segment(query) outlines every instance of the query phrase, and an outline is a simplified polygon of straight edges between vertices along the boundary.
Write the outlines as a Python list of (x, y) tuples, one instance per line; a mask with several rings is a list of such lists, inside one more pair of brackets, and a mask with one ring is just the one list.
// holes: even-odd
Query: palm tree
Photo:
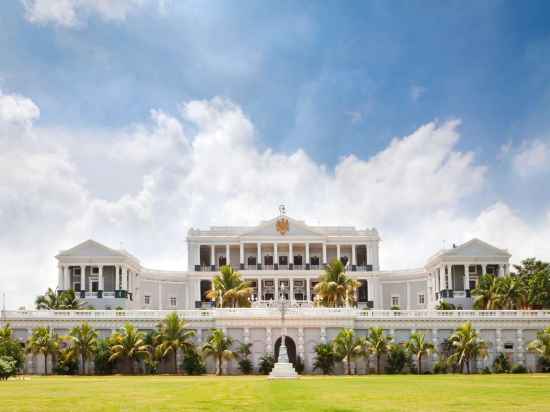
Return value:
[(111, 355), (108, 362), (111, 362), (122, 359), (129, 360), (131, 373), (134, 374), (134, 363), (140, 359), (146, 358), (150, 355), (149, 351), (149, 347), (144, 340), (144, 334), (138, 330), (135, 326), (127, 322), (122, 328), (111, 336)]
[(60, 306), (59, 309), (72, 310), (76, 310), (81, 309), (86, 306), (86, 302), (80, 301), (76, 294), (74, 290), (70, 289), (62, 292), (59, 298), (60, 302)]
[(34, 329), (30, 338), (27, 344), (27, 351), (35, 355), (40, 354), (44, 356), (44, 372), (46, 376), (48, 374), (47, 367), (48, 356), (55, 354), (59, 348), (59, 337), (48, 327), (39, 327)]
[(528, 307), (528, 303), (526, 286), (522, 279), (517, 276), (511, 275), (499, 279), (498, 283), (502, 309), (516, 309)]
[(417, 369), (418, 375), (422, 373), (421, 363), (423, 355), (428, 355), (434, 351), (435, 351), (435, 346), (431, 343), (425, 341), (425, 335), (421, 333), (413, 333), (406, 344), (406, 348), (416, 357), (417, 363)]
[(98, 334), (88, 323), (84, 322), (79, 326), (73, 327), (69, 333), (69, 338), (71, 342), (71, 348), (75, 353), (75, 355), (79, 355), (80, 357), (82, 372), (85, 376), (86, 372), (86, 361), (95, 355), (97, 348), (97, 344)]
[(202, 348), (203, 353), (206, 357), (213, 356), (217, 361), (217, 375), (222, 375), (222, 366), (223, 360), (230, 360), (235, 356), (234, 352), (230, 349), (233, 343), (233, 339), (229, 336), (225, 336), (224, 332), (220, 329), (214, 329), (212, 334), (209, 338), (206, 344), (204, 344)]
[(212, 289), (208, 291), (207, 298), (215, 302), (218, 307), (250, 307), (250, 300), (253, 290), (249, 282), (243, 281), (239, 272), (234, 271), (232, 267), (227, 265), (225, 265), (220, 268), (220, 273), (215, 276), (212, 283)]
[(346, 275), (345, 271), (345, 267), (340, 260), (336, 259), (328, 264), (323, 275), (320, 277), (320, 281), (314, 288), (316, 295), (317, 303), (322, 306), (333, 307), (343, 306), (347, 304), (354, 304), (355, 300), (355, 292), (360, 286), (360, 282)]
[(436, 310), (446, 310), (446, 311), (450, 310), (454, 310), (456, 309), (455, 305), (443, 300), (444, 301), (440, 301), (440, 303), (436, 306)]
[(369, 329), (369, 333), (364, 341), (365, 349), (365, 353), (370, 353), (376, 357), (376, 368), (377, 374), (380, 374), (380, 363), (381, 357), (389, 351), (391, 346), (392, 338), (388, 337), (384, 334), (384, 330), (380, 327), (373, 327)]
[(471, 322), (467, 322), (457, 328), (455, 332), (450, 336), (449, 341), (454, 349), (454, 353), (449, 356), (449, 360), (458, 364), (459, 367), (462, 373), (465, 365), (468, 375), (470, 372), (470, 361), (480, 357), (482, 358), (486, 357), (488, 348), (486, 342), (479, 338), (479, 333), (474, 328)]
[(175, 373), (178, 373), (177, 355), (179, 348), (185, 351), (195, 348), (191, 340), (195, 336), (195, 332), (186, 328), (186, 322), (178, 316), (175, 311), (167, 316), (158, 326), (158, 335), (157, 339), (158, 343), (157, 349), (159, 352), (161, 358), (166, 358), (171, 352), (173, 355)]
[(537, 333), (537, 338), (528, 344), (528, 351), (538, 354), (542, 358), (550, 362), (550, 326), (545, 329)]
[(326, 375), (332, 372), (334, 366), (336, 355), (335, 356), (333, 345), (329, 343), (321, 343), (315, 346), (315, 350), (316, 356), (313, 367), (314, 370), (319, 369)]
[(361, 352), (363, 347), (362, 346), (360, 340), (357, 339), (353, 330), (349, 329), (342, 329), (336, 337), (333, 343), (334, 351), (340, 360), (346, 359), (347, 367), (347, 374), (351, 376), (351, 363), (352, 359), (358, 356)]
[(45, 294), (37, 297), (35, 301), (36, 309), (39, 310), (51, 310), (60, 309), (60, 297), (55, 291), (50, 288), (49, 287)]
[(499, 278), (491, 274), (487, 274), (481, 276), (477, 287), (472, 292), (472, 296), (474, 296), (474, 308), (479, 309), (498, 309), (501, 307), (502, 299), (500, 292), (500, 284)]

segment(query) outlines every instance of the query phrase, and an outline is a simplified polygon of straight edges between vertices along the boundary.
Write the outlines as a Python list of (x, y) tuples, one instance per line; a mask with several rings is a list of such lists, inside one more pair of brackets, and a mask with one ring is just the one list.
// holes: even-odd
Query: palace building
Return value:
[(213, 279), (222, 265), (230, 265), (239, 271), (244, 279), (250, 282), (254, 288), (252, 307), (264, 307), (276, 300), (284, 285), (286, 298), (296, 307), (312, 307), (315, 296), (314, 287), (328, 262), (337, 259), (344, 264), (349, 275), (362, 283), (357, 293), (358, 308), (375, 309), (432, 309), (443, 299), (464, 309), (472, 308), (470, 290), (474, 288), (479, 276), (484, 273), (507, 274), (509, 266), (510, 253), (475, 239), (450, 249), (440, 251), (428, 259), (424, 267), (410, 270), (382, 270), (379, 261), (380, 236), (375, 228), (360, 229), (342, 226), (311, 226), (283, 215), (255, 226), (229, 227), (214, 226), (206, 230), (190, 229), (187, 236), (188, 268), (181, 271), (163, 271), (143, 267), (139, 259), (124, 250), (116, 250), (92, 240), (88, 240), (57, 255), (59, 270), (58, 290), (74, 289), (91, 305), (98, 309), (197, 309), (210, 307), (211, 303), (205, 298)]
[[(353, 328), (359, 336), (366, 336), (370, 327), (379, 326), (397, 342), (405, 342), (414, 331), (422, 332), (438, 349), (458, 326), (469, 320), (489, 344), (490, 356), (473, 365), (474, 369), (489, 366), (498, 353), (505, 353), (511, 361), (535, 370), (537, 358), (525, 348), (538, 331), (550, 325), (550, 311), (473, 311), (471, 292), (484, 272), (502, 276), (509, 272), (510, 253), (477, 239), (438, 252), (427, 258), (424, 267), (406, 270), (392, 270), (381, 267), (379, 260), (380, 236), (375, 228), (360, 229), (344, 226), (313, 226), (286, 216), (284, 209), (279, 216), (254, 226), (224, 227), (217, 226), (206, 229), (190, 229), (187, 236), (188, 267), (179, 271), (165, 271), (147, 268), (132, 254), (89, 240), (57, 254), (59, 269), (57, 290), (74, 289), (85, 302), (97, 310), (55, 311), (2, 311), (0, 325), (10, 324), (20, 339), (25, 340), (36, 326), (50, 326), (60, 335), (84, 321), (88, 322), (106, 338), (126, 322), (132, 322), (143, 331), (152, 330), (169, 312), (176, 311), (196, 333), (196, 344), (204, 343), (212, 329), (219, 328), (239, 342), (252, 343), (252, 360), (256, 368), (261, 357), (267, 353), (278, 354), (282, 332), (287, 336), (288, 355), (291, 361), (299, 357), (303, 360), (306, 372), (313, 372), (316, 345), (333, 339), (342, 328)], [(357, 291), (357, 307), (327, 308), (314, 307), (315, 287), (326, 264), (338, 258), (345, 266), (348, 275), (358, 280), (361, 286)], [(214, 308), (205, 296), (222, 265), (232, 265), (254, 288), (250, 308)], [(43, 361), (29, 354), (25, 372), (41, 374)], [(453, 303), (458, 310), (434, 310), (441, 301)], [(288, 307), (283, 327), (279, 305), (283, 298)], [(357, 361), (355, 368), (361, 373), (372, 369), (372, 365)], [(234, 360), (224, 366), (229, 373), (238, 373), (237, 364)], [(426, 370), (438, 360), (435, 354), (426, 360)]]

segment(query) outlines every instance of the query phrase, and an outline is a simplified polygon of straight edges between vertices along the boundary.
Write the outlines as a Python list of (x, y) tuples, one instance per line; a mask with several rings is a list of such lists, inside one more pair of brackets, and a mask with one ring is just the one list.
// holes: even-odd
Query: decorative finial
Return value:
[(286, 214), (286, 208), (284, 204), (281, 204), (279, 207), (280, 217), (284, 217)]

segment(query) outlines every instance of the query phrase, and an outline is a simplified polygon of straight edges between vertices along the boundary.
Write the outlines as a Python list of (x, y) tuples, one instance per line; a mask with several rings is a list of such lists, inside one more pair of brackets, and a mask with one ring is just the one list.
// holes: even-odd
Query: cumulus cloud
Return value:
[[(84, 17), (91, 15), (95, 15), (104, 20), (109, 21), (120, 21), (125, 20), (130, 13), (144, 5), (147, 0), (38, 0), (21, 0), (25, 8), (25, 15), (27, 20), (32, 23), (47, 24), (51, 23), (59, 26), (68, 27), (73, 27), (78, 25)], [(161, 2), (162, 9), (166, 8), (164, 2)]]
[(528, 141), (524, 141), (521, 147), (518, 149), (513, 158), (513, 164), (516, 171), (519, 175), (525, 177), (534, 175), (544, 171), (550, 170), (550, 142), (546, 142), (538, 139)]
[[(185, 233), (192, 226), (256, 224), (277, 214), (277, 205), (286, 203), (290, 215), (313, 224), (377, 227), (383, 238), (381, 256), (383, 269), (422, 266), (427, 257), (441, 247), (443, 239), (457, 243), (476, 236), (512, 251), (517, 259), (534, 254), (544, 257), (538, 245), (549, 242), (550, 217), (534, 226), (528, 224), (506, 204), (498, 203), (470, 216), (465, 213), (464, 204), (487, 184), (486, 167), (477, 162), (473, 153), (458, 151), (459, 121), (428, 123), (407, 136), (395, 138), (386, 148), (368, 160), (352, 155), (342, 158), (334, 168), (319, 164), (301, 149), (289, 154), (261, 148), (254, 125), (237, 104), (222, 98), (184, 103), (176, 115), (153, 109), (150, 119), (117, 131), (105, 131), (101, 139), (90, 140), (89, 132), (77, 131), (54, 132), (32, 125), (40, 113), (32, 101), (18, 116), (2, 117), (0, 123), (27, 124), (0, 135), (0, 218), (3, 229), (0, 235), (0, 258), (9, 272), (2, 276), (2, 286), (8, 289), (9, 305), (30, 304), (33, 296), (56, 283), (55, 253), (91, 237), (117, 248), (121, 242), (147, 266), (168, 269), (184, 269), (186, 265)], [(101, 195), (97, 188), (116, 186), (116, 195), (109, 198)], [(10, 99), (0, 99), (0, 113), (12, 104)], [(133, 178), (139, 183), (135, 189), (126, 184)]]

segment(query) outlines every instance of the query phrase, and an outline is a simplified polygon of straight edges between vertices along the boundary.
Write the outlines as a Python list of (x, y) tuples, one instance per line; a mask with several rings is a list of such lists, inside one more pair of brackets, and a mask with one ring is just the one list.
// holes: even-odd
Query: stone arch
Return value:
[[(285, 343), (287, 347), (287, 350), (290, 363), (294, 364), (296, 361), (297, 354), (296, 349), (296, 345), (293, 339), (288, 336), (286, 336)], [(274, 349), (275, 348), (274, 352), (276, 361), (278, 358), (280, 348), (281, 344), (281, 337), (280, 337), (276, 340)]]

